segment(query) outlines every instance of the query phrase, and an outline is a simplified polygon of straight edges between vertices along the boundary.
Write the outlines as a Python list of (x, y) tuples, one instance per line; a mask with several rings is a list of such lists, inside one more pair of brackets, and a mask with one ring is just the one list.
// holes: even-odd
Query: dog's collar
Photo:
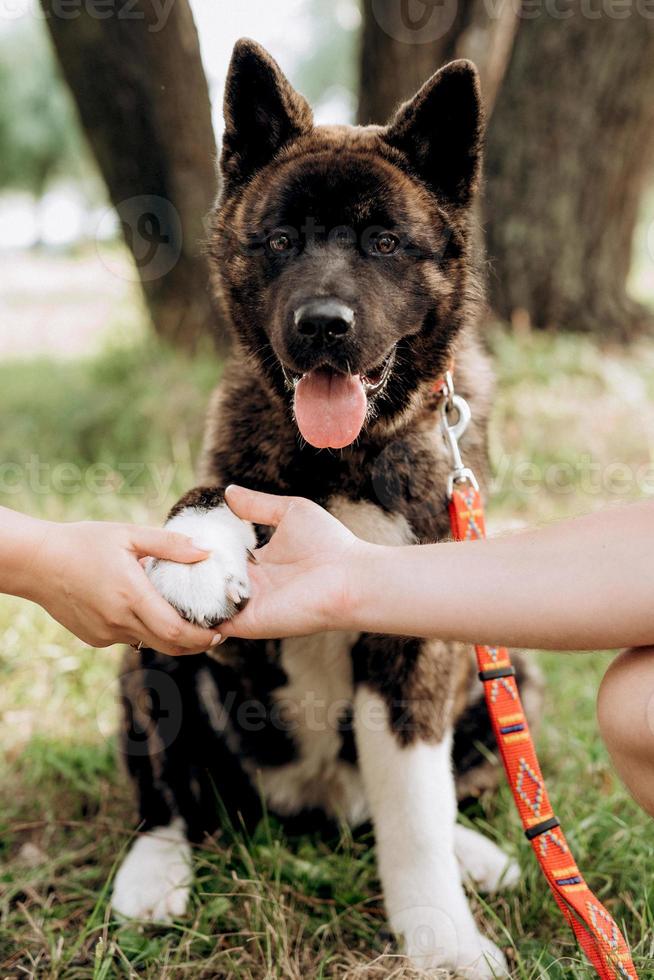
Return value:
[(441, 376), (433, 383), (432, 390), (437, 396), (449, 396), (452, 389), (452, 377), (454, 373), (455, 363), (454, 358), (451, 358), (445, 373)]

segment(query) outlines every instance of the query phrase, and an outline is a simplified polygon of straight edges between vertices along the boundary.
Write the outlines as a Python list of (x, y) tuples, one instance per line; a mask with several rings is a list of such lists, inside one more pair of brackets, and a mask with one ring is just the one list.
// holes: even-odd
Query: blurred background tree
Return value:
[(30, 25), (22, 25), (14, 33), (0, 36), (0, 88), (2, 95), (0, 102), (0, 186), (30, 191), (36, 197), (42, 196), (51, 178), (73, 171), (77, 177), (80, 173), (80, 157), (83, 153), (83, 144), (75, 124), (73, 107), (64, 88), (57, 84), (57, 71), (52, 53), (45, 37)]
[(98, 199), (98, 189), (92, 162), (78, 125), (70, 95), (59, 79), (55, 58), (45, 35), (34, 23), (20, 24), (13, 32), (0, 35), (0, 175), (0, 188), (30, 192), (37, 205), (37, 234), (40, 238), (38, 224), (38, 204), (54, 181), (71, 178), (83, 186), (86, 197)]
[(447, 59), (469, 57), (479, 66), (489, 118), (486, 161), (485, 224), (490, 271), (490, 301), (496, 315), (517, 325), (594, 332), (604, 337), (625, 340), (652, 327), (652, 313), (629, 297), (627, 289), (637, 222), (654, 163), (654, 20), (631, 10), (616, 18), (605, 11), (596, 16), (573, 4), (556, 17), (527, 1), (522, 8), (509, 0), (480, 4), (470, 0), (362, 0), (364, 22), (361, 61), (360, 122), (381, 122)]
[(220, 311), (209, 285), (209, 265), (203, 250), (204, 219), (216, 195), (215, 146), (207, 81), (203, 70), (196, 27), (187, 0), (174, 0), (164, 17), (154, 4), (138, 0), (130, 5), (129, 16), (99, 16), (92, 4), (81, 4), (74, 17), (57, 16), (56, 0), (40, 0), (62, 70), (75, 99), (83, 127), (119, 216), (121, 229), (139, 272), (145, 299), (156, 332), (169, 343), (193, 350), (201, 338), (213, 335), (221, 345), (225, 343)]
[(494, 4), (468, 0), (411, 0), (361, 0), (364, 17), (361, 42), (359, 120), (362, 124), (386, 122), (400, 103), (411, 97), (440, 66), (456, 58), (471, 58), (479, 68), (487, 107), (491, 107), (502, 79), (518, 22), (518, 8), (514, 0), (498, 0)]
[[(651, 327), (650, 312), (631, 299), (626, 283), (633, 266), (634, 231), (652, 183), (654, 156), (654, 21), (632, 9), (627, 16), (584, 16), (574, 3), (558, 17), (527, 0), (522, 9), (514, 0), (289, 0), (281, 7), (252, 0), (246, 31), (269, 45), (293, 80), (317, 108), (317, 121), (383, 122), (443, 63), (455, 57), (471, 57), (480, 69), (489, 122), (483, 223), (486, 231), (491, 305), (498, 318), (513, 325), (587, 332), (623, 341)], [(203, 220), (214, 199), (216, 148), (207, 80), (190, 3), (194, 4), (214, 100), (213, 125), (220, 137), (222, 86), (231, 44), (245, 13), (209, 10), (202, 0), (177, 0), (160, 8), (147, 0), (130, 0), (128, 16), (108, 16), (90, 0), (75, 7), (75, 16), (45, 16), (45, 21), (78, 112), (60, 81), (42, 24), (33, 20), (0, 34), (0, 188), (24, 188), (39, 198), (61, 177), (87, 188), (89, 219), (99, 198), (97, 172), (118, 215), (116, 226), (132, 253), (151, 320), (159, 337), (193, 351), (204, 335), (222, 336), (222, 317), (208, 287), (209, 270), (202, 252)], [(51, 14), (55, 0), (40, 0), (46, 15)], [(272, 42), (268, 33), (276, 19), (279, 27)], [(156, 260), (173, 259), (162, 272)]]
[(639, 16), (590, 18), (571, 8), (571, 16), (559, 21), (548, 16), (522, 19), (489, 129), (486, 158), (487, 247), (492, 264), (490, 296), (494, 310), (503, 319), (596, 334), (625, 341), (652, 327), (652, 313), (628, 297), (627, 282), (632, 263), (634, 235), (645, 192), (654, 171), (654, 20)]

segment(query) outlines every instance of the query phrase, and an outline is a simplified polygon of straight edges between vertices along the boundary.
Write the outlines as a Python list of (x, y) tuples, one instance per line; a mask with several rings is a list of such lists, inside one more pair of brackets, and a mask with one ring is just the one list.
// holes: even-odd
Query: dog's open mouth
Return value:
[(395, 348), (380, 366), (368, 374), (347, 374), (325, 367), (312, 370), (300, 376), (292, 376), (284, 369), (285, 376), (294, 388), (294, 411), (299, 430), (308, 443), (316, 448), (343, 448), (355, 441), (364, 425), (368, 411), (368, 399), (382, 392), (388, 381), (395, 358)]

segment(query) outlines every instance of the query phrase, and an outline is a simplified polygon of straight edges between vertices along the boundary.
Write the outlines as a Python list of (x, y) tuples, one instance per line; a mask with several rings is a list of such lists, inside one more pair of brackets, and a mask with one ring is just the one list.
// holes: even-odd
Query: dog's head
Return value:
[(471, 63), (459, 60), (439, 70), (386, 127), (315, 127), (309, 105), (290, 85), (273, 59), (253, 41), (243, 40), (235, 46), (225, 93), (225, 131), (222, 156), (223, 190), (213, 229), (211, 250), (221, 290), (240, 345), (276, 396), (292, 403), (301, 434), (313, 446), (340, 448), (355, 441), (364, 427), (394, 423), (446, 366), (453, 338), (470, 310), (469, 229), (470, 208), (479, 178), (482, 134), (482, 113), (477, 72)]

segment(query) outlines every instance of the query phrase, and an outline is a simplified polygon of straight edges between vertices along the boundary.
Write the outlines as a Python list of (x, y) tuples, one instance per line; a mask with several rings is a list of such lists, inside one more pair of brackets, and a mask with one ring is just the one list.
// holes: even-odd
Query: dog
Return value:
[[(475, 196), (480, 180), (484, 117), (476, 68), (465, 60), (445, 65), (384, 127), (314, 126), (311, 109), (266, 51), (246, 38), (235, 46), (226, 85), (221, 197), (211, 220), (209, 248), (217, 287), (234, 330), (235, 354), (209, 409), (201, 484), (176, 503), (166, 525), (210, 549), (211, 557), (195, 566), (152, 560), (147, 572), (158, 591), (192, 622), (211, 627), (234, 615), (249, 596), (248, 555), (270, 532), (236, 519), (224, 502), (222, 488), (230, 483), (313, 499), (365, 540), (396, 546), (448, 538), (448, 461), (439, 430), (435, 383), (455, 361), (457, 390), (471, 403), (474, 421), (465, 438), (465, 458), (480, 476), (486, 473), (486, 424), (492, 397), (492, 375), (476, 334), (484, 300), (473, 244)], [(407, 955), (419, 968), (450, 968), (474, 979), (507, 975), (504, 953), (477, 929), (464, 892), (465, 879), (488, 891), (517, 882), (519, 870), (493, 842), (456, 823), (457, 800), (494, 784), (495, 770), (479, 746), (493, 743), (468, 647), (408, 637), (330, 633), (281, 641), (232, 641), (197, 657), (169, 658), (150, 650), (130, 651), (123, 671), (124, 757), (137, 789), (142, 831), (116, 875), (112, 907), (122, 916), (166, 922), (186, 911), (191, 881), (191, 843), (215, 832), (225, 815), (238, 825), (255, 825), (265, 807), (293, 828), (372, 821), (387, 916)], [(522, 686), (532, 719), (537, 712), (539, 684), (534, 670), (521, 662)], [(393, 602), (393, 581), (379, 602)]]

